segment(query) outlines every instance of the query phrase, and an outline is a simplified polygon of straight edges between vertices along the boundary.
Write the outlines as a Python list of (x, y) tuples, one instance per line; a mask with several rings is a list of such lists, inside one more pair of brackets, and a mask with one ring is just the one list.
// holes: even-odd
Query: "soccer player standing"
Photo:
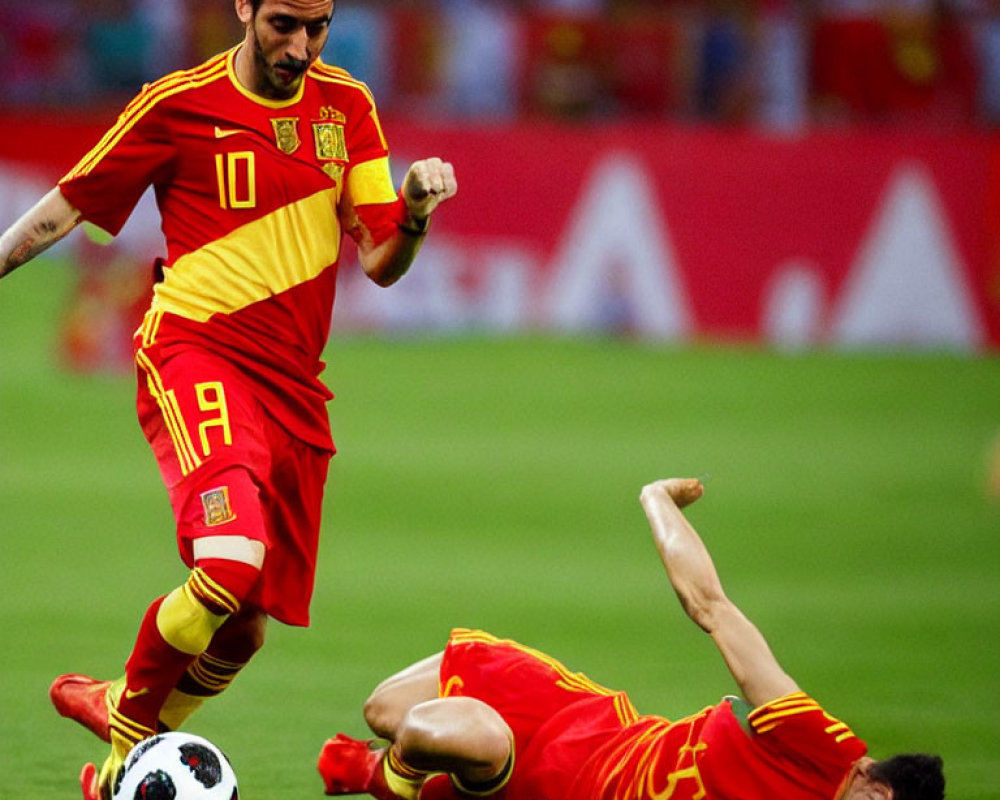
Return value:
[(406, 272), (423, 240), (431, 212), (458, 191), (452, 166), (434, 157), (411, 164), (398, 195), (391, 181), (386, 143), (372, 98), (364, 84), (319, 60), (333, 15), (334, 0), (234, 0), (246, 36), (240, 44), (195, 68), (171, 74), (144, 87), (98, 144), (50, 192), (0, 237), (0, 278), (69, 233), (83, 219), (115, 235), (149, 185), (155, 192), (168, 252), (158, 265), (152, 303), (135, 338), (139, 422), (158, 462), (176, 519), (179, 551), (191, 571), (186, 583), (153, 602), (145, 614), (122, 678), (111, 683), (71, 674), (56, 679), (50, 695), (60, 713), (76, 719), (112, 744), (102, 770), (87, 764), (81, 776), (85, 797), (105, 797), (130, 747), (161, 729), (177, 727), (206, 698), (222, 691), (261, 645), (268, 616), (291, 625), (308, 625), (323, 489), (333, 447), (326, 410), (329, 393), (319, 379), (344, 231), (356, 242), (362, 268), (377, 285), (389, 286)]
[(381, 682), (366, 702), (363, 715), (372, 731), (391, 743), (386, 749), (372, 749), (369, 743), (339, 734), (324, 744), (317, 764), (328, 795), (366, 792), (382, 800), (446, 800), (494, 796), (500, 800), (909, 800), (944, 800), (944, 780), (939, 757), (909, 753), (878, 762), (866, 755), (866, 744), (802, 690), (779, 664), (760, 632), (726, 596), (707, 549), (680, 509), (701, 497), (703, 486), (695, 479), (671, 479), (648, 484), (640, 497), (666, 572), (687, 615), (712, 638), (742, 693), (680, 720), (638, 714), (627, 693), (606, 689), (542, 652), (482, 631), (454, 629), (444, 650)]

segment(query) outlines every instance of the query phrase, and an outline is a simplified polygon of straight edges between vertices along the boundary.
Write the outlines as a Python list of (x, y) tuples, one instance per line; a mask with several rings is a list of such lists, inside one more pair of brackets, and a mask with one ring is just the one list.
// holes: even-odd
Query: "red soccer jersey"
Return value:
[(515, 768), (509, 783), (495, 795), (500, 800), (718, 800), (831, 800), (855, 761), (866, 753), (866, 747), (845, 724), (828, 715), (811, 697), (799, 692), (751, 711), (744, 724), (739, 721), (729, 699), (675, 723), (658, 716), (639, 716), (626, 694), (604, 688), (543, 653), (482, 631), (454, 630), (446, 647), (440, 673), (440, 696), (473, 696), (491, 705), (511, 727), (515, 740)]
[(154, 186), (168, 252), (139, 347), (203, 347), (235, 363), (259, 386), (262, 405), (296, 436), (320, 447), (331, 447), (324, 403), (331, 396), (317, 378), (323, 366), (319, 358), (328, 336), (342, 236), (339, 208), (346, 192), (377, 242), (386, 237), (400, 211), (388, 166), (388, 152), (370, 92), (345, 72), (317, 61), (309, 68), (295, 97), (284, 101), (270, 101), (248, 92), (237, 80), (234, 69), (237, 47), (193, 69), (174, 73), (144, 87), (104, 137), (59, 184), (65, 197), (87, 220), (116, 234), (147, 187)]
[(831, 800), (855, 761), (866, 753), (866, 745), (843, 723), (829, 715), (810, 697), (800, 691), (751, 711), (746, 729), (738, 720), (729, 700), (675, 723), (656, 717), (644, 717), (620, 731), (588, 759), (568, 796), (571, 800), (764, 800)]

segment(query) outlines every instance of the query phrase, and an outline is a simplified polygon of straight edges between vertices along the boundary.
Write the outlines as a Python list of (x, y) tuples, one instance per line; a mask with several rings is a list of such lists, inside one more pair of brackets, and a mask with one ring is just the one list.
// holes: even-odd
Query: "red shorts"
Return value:
[(515, 764), (513, 776), (497, 796), (512, 800), (529, 800), (540, 797), (557, 797), (564, 794), (588, 756), (638, 716), (627, 695), (600, 686), (582, 674), (571, 672), (556, 659), (510, 640), (500, 640), (485, 632), (455, 629), (445, 650), (440, 672), (440, 696), (467, 696), (482, 700), (498, 712), (512, 729), (515, 740)]
[(137, 349), (137, 409), (140, 425), (153, 451), (165, 483), (176, 520), (179, 552), (186, 565), (193, 566), (192, 541), (200, 537), (226, 535), (242, 536), (262, 542), (267, 550), (261, 578), (248, 600), (285, 624), (307, 625), (313, 587), (323, 493), (331, 452), (305, 443), (293, 437), (270, 416), (260, 402), (252, 381), (225, 359), (195, 347), (152, 347)]

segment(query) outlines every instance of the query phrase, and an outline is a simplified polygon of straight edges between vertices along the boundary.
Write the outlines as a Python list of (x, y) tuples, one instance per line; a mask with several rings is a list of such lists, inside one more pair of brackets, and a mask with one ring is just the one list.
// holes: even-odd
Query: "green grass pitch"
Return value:
[[(228, 693), (207, 707), (189, 726), (230, 753), (247, 799), (321, 797), (314, 761), (322, 740), (338, 730), (362, 735), (361, 701), (380, 678), (441, 646), (452, 625), (480, 627), (541, 647), (603, 684), (629, 690), (641, 711), (677, 717), (698, 710), (734, 688), (710, 642), (683, 616), (660, 566), (636, 498), (643, 482), (669, 475), (707, 476), (707, 494), (689, 514), (710, 545), (730, 594), (762, 628), (789, 673), (869, 743), (875, 756), (913, 748), (943, 753), (954, 799), (1000, 798), (1000, 510), (984, 493), (986, 451), (1000, 429), (1000, 362), (949, 355), (771, 354), (745, 347), (670, 347), (601, 339), (335, 338), (328, 349), (327, 379), (339, 396), (330, 407), (339, 451), (332, 469), (313, 623), (307, 631), (271, 626), (268, 645)], [(53, 366), (53, 322), (65, 300), (69, 275), (58, 262), (41, 262), (0, 283), (0, 765), (0, 800), (77, 798), (75, 777), (82, 761), (102, 759), (105, 747), (51, 710), (45, 692), (53, 676), (68, 671), (117, 676), (145, 605), (183, 580), (165, 494), (135, 422), (131, 377), (71, 376)]]

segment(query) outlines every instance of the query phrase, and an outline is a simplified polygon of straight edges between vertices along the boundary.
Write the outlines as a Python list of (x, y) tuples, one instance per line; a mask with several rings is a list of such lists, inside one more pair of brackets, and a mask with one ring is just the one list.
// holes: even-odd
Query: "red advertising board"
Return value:
[[(982, 132), (916, 133), (874, 130), (828, 130), (788, 137), (745, 130), (690, 128), (655, 123), (576, 126), (530, 123), (505, 126), (429, 125), (389, 119), (383, 121), (399, 171), (415, 158), (438, 155), (455, 163), (460, 195), (436, 215), (433, 232), (411, 273), (388, 293), (369, 287), (352, 264), (344, 264), (335, 321), (338, 327), (522, 330), (618, 330), (641, 336), (677, 340), (726, 338), (787, 345), (941, 347), (972, 351), (1000, 349), (1000, 148), (995, 137)], [(23, 132), (0, 141), (0, 166), (6, 174), (52, 181), (95, 141), (111, 119), (5, 118), (5, 130)], [(149, 255), (158, 254), (157, 228), (147, 222)]]

